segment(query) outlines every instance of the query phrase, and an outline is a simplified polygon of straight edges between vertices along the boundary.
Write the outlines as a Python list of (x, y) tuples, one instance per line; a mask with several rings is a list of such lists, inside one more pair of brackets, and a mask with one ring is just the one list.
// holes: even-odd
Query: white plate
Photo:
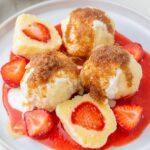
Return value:
[[(43, 19), (48, 20), (55, 24), (66, 17), (69, 11), (75, 8), (80, 7), (87, 7), (87, 6), (99, 8), (105, 10), (113, 19), (115, 21), (117, 30), (124, 34), (133, 40), (138, 42), (142, 44), (146, 50), (150, 50), (150, 20), (138, 14), (133, 11), (116, 4), (104, 1), (96, 0), (51, 0), (34, 6), (27, 9), (19, 13), (30, 13), (34, 14)], [(48, 150), (49, 148), (34, 141), (28, 138), (22, 138), (14, 140), (8, 133), (6, 129), (6, 125), (8, 118), (6, 112), (4, 108), (1, 99), (0, 104), (0, 143), (5, 146), (7, 150), (9, 149), (18, 150)], [(12, 42), (12, 38), (14, 27), (14, 25), (17, 14), (6, 21), (0, 26), (0, 51), (1, 49), (0, 58), (0, 68), (8, 59), (11, 48)], [(150, 149), (150, 144), (149, 140), (150, 136), (150, 125), (138, 139), (131, 143), (122, 147), (111, 148), (117, 150), (132, 150), (134, 149), (139, 150), (146, 150)], [(0, 78), (0, 86), (2, 86), (2, 81)], [(0, 88), (0, 96), (2, 94)], [(0, 150), (2, 150), (1, 146)]]

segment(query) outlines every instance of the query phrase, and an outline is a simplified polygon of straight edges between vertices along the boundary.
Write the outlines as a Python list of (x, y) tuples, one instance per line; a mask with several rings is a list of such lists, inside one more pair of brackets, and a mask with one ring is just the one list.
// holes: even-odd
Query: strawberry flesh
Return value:
[(9, 60), (12, 61), (13, 60), (20, 59), (20, 56), (16, 55), (11, 51), (10, 54)]
[(120, 105), (116, 106), (113, 110), (116, 117), (116, 119), (119, 125), (123, 128), (129, 131), (134, 129), (140, 121), (142, 114), (143, 108), (141, 106), (135, 105)]
[(73, 124), (76, 124), (81, 126), (87, 129), (93, 130), (97, 130), (99, 131), (103, 129), (105, 124), (104, 123), (104, 119), (99, 109), (92, 103), (87, 101), (88, 102), (84, 102), (80, 104), (80, 105), (76, 107), (74, 111), (72, 113), (71, 119)]
[(56, 26), (55, 24), (55, 27), (61, 37), (62, 37), (62, 33), (61, 24), (57, 24)]
[(14, 54), (11, 50), (9, 60), (11, 61), (23, 58), (24, 60), (25, 58), (26, 63), (29, 63), (29, 60), (27, 58)]
[(24, 115), (25, 124), (28, 135), (29, 136), (33, 138), (39, 138), (37, 139), (43, 138), (51, 131), (54, 125), (53, 119), (51, 113), (46, 110), (42, 109), (34, 109), (34, 110), (26, 112)]
[(9, 86), (14, 87), (18, 87), (20, 84), (20, 82), (23, 76), (25, 71), (25, 67), (27, 63), (25, 59), (21, 58), (14, 60), (10, 62), (9, 62), (2, 66), (1, 71), (2, 77), (5, 83), (7, 83)]
[(43, 42), (47, 43), (50, 39), (51, 38), (49, 29), (43, 24), (38, 22), (34, 22), (27, 27), (27, 28), (22, 30), (24, 34), (32, 39), (42, 42)]
[(124, 47), (129, 53), (133, 55), (136, 60), (139, 61), (142, 59), (143, 55), (143, 50), (142, 46), (138, 43), (134, 43), (132, 42), (124, 46)]

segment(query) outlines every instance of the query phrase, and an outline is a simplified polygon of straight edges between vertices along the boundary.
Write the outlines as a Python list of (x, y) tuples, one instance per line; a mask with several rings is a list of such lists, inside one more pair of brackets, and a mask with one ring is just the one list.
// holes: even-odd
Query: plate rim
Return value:
[[(48, 4), (61, 2), (65, 1), (64, 2), (67, 0), (45, 0), (47, 1), (40, 2), (31, 6), (28, 7), (24, 9), (19, 11), (13, 15), (4, 20), (0, 25), (0, 30), (2, 30), (2, 28), (3, 28), (19, 15), (19, 14), (27, 12), (31, 10), (38, 9), (40, 7), (44, 6)], [(133, 8), (122, 5), (124, 4), (119, 4), (116, 2), (109, 1), (103, 0), (96, 0), (94, 1), (101, 2), (109, 4), (115, 5), (122, 8), (126, 9), (126, 10), (130, 11), (130, 12), (135, 14), (142, 18), (143, 18), (150, 23), (150, 18), (149, 16), (145, 16), (145, 15), (137, 11)], [(68, 0), (71, 1), (82, 1), (80, 0)], [(88, 0), (91, 1), (93, 0)], [(85, 0), (81, 0), (83, 1)]]
[[(15, 19), (19, 14), (26, 13), (30, 11), (31, 11), (41, 8), (39, 7), (43, 7), (47, 5), (54, 4), (52, 3), (66, 2), (67, 0), (45, 0), (47, 1), (40, 2), (31, 6), (28, 7), (15, 13), (11, 16), (4, 20), (0, 25), (0, 31), (4, 28), (6, 27), (4, 26), (9, 26), (9, 23)], [(119, 4), (116, 2), (114, 2), (106, 0), (94, 0), (98, 2), (104, 2), (102, 3), (114, 5), (121, 8), (125, 9), (130, 12), (134, 14), (143, 19), (150, 24), (150, 17), (143, 14), (130, 7), (124, 6), (123, 4)], [(1, 138), (0, 139), (0, 144), (2, 144), (1, 146), (5, 145), (3, 146), (6, 147), (6, 150), (8, 149), (9, 150), (14, 150), (8, 143)], [(87, 1), (85, 0), (68, 0), (70, 1)], [(148, 148), (147, 150), (150, 148), (150, 144), (147, 148)], [(91, 1), (93, 0), (88, 0)], [(150, 32), (150, 29), (148, 29), (149, 30)]]

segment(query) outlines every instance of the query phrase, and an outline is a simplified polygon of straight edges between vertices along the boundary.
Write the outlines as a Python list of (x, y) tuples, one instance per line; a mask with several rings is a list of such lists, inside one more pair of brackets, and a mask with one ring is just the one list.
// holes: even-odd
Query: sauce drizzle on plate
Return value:
[[(146, 52), (144, 52), (144, 55), (143, 60), (139, 61), (142, 67), (143, 73), (143, 77), (140, 85), (139, 90), (134, 96), (125, 98), (121, 100), (117, 101), (117, 104), (137, 104), (143, 107), (143, 115), (141, 120), (137, 127), (133, 130), (129, 132), (130, 131), (125, 131), (125, 130), (118, 126), (117, 130), (112, 134), (110, 136), (105, 146), (99, 149), (100, 150), (104, 150), (112, 146), (122, 146), (128, 143), (129, 143), (139, 137), (146, 127), (149, 125), (150, 121), (150, 69), (150, 55)], [(67, 150), (65, 149), (74, 150), (91, 150), (83, 148), (72, 140), (69, 136), (65, 131), (61, 123), (57, 117), (55, 113), (53, 115), (55, 119), (55, 127), (46, 139), (40, 140), (38, 141), (52, 148), (54, 148), (58, 150)], [(3, 102), (8, 114), (12, 127), (17, 127), (25, 132), (22, 118), (22, 114), (20, 111), (13, 109), (10, 105), (8, 101), (8, 93), (10, 89), (5, 83), (3, 86)], [(131, 41), (122, 35), (120, 33), (116, 32), (116, 43), (120, 43), (118, 44), (123, 45), (130, 43)]]

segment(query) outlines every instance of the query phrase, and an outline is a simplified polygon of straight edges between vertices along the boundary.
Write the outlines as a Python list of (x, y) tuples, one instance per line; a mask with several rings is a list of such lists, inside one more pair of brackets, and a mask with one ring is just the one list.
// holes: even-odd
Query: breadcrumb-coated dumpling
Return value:
[(47, 110), (52, 111), (55, 109), (56, 105), (68, 99), (75, 93), (76, 93), (83, 89), (81, 89), (77, 67), (69, 58), (60, 52), (49, 52), (51, 53), (42, 54), (34, 56), (27, 67), (25, 74), (21, 82), (21, 90), (26, 98), (25, 105), (29, 111), (35, 107), (47, 109)]
[(83, 57), (88, 57), (93, 49), (98, 46), (110, 45), (114, 44), (114, 36), (115, 28), (113, 23), (106, 13), (98, 9), (92, 8), (78, 8), (71, 12), (68, 18), (61, 23), (62, 27), (63, 37), (63, 41), (67, 49), (67, 51), (70, 55), (74, 56)]
[(117, 99), (134, 94), (138, 89), (142, 76), (142, 69), (140, 65), (133, 57), (133, 56), (124, 50), (123, 47), (116, 45), (112, 46), (107, 46), (96, 48), (92, 53), (90, 57), (86, 62), (83, 67), (81, 71), (81, 82), (84, 87), (87, 91), (90, 91), (91, 96), (92, 96), (97, 99), (101, 96), (107, 97), (109, 99)]

